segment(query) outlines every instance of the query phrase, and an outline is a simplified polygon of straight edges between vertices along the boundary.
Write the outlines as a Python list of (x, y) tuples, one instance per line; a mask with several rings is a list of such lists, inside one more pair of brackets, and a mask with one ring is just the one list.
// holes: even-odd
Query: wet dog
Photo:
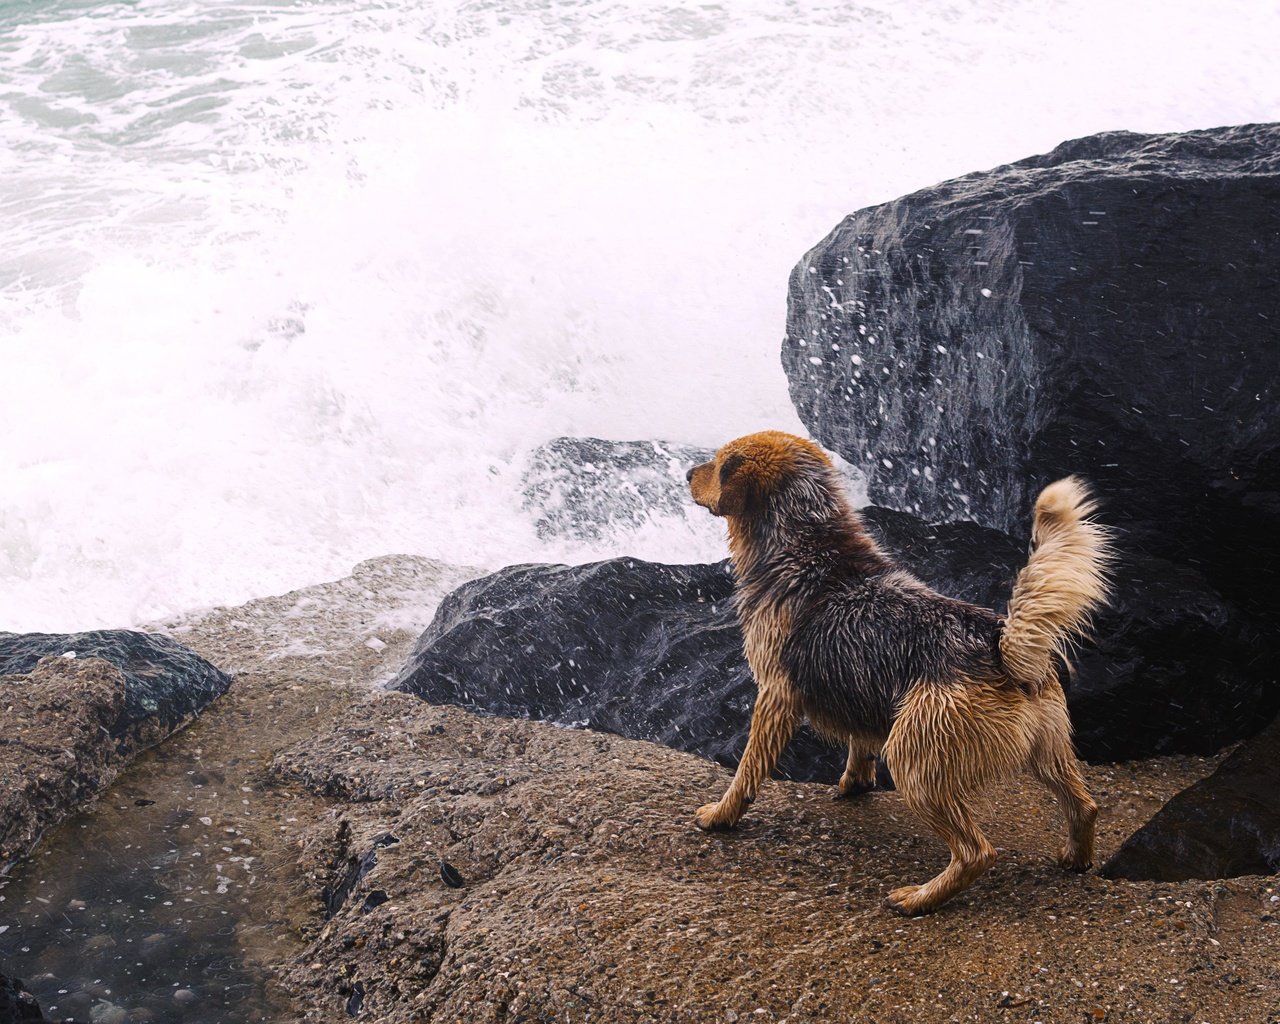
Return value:
[(1015, 581), (1008, 616), (940, 595), (897, 565), (867, 534), (826, 454), (808, 440), (771, 430), (734, 440), (687, 474), (694, 501), (727, 520), (739, 618), (758, 693), (745, 752), (731, 784), (719, 801), (698, 809), (695, 822), (704, 830), (735, 826), (805, 715), (818, 731), (848, 746), (848, 761), (837, 790), (847, 796), (873, 788), (876, 754), (883, 756), (908, 807), (949, 845), (952, 860), (942, 872), (925, 884), (903, 886), (887, 894), (886, 907), (908, 916), (930, 912), (974, 882), (993, 862), (997, 854), (972, 817), (971, 800), (982, 787), (1025, 767), (1051, 791), (1066, 817), (1068, 836), (1059, 861), (1067, 870), (1084, 871), (1092, 863), (1097, 807), (1085, 788), (1073, 750), (1067, 710), (1055, 663), (1085, 630), (1090, 610), (1105, 600), (1108, 536), (1089, 516), (1095, 509), (1083, 484), (1071, 477), (1044, 488), (1035, 505), (1032, 554)]

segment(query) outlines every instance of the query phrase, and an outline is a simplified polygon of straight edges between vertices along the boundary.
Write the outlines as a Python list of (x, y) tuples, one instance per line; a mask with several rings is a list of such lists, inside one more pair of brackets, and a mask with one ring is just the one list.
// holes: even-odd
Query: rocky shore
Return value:
[[(311, 1021), (330, 1020), (354, 1009), (380, 1021), (660, 1021), (1265, 1020), (1280, 1001), (1280, 885), (1261, 877), (1178, 883), (1123, 882), (1062, 874), (1053, 863), (1061, 826), (1043, 794), (1026, 778), (992, 794), (982, 815), (1002, 855), (992, 872), (951, 907), (931, 918), (902, 921), (879, 907), (887, 888), (937, 871), (946, 850), (921, 830), (894, 792), (833, 804), (829, 786), (788, 782), (769, 784), (736, 834), (705, 836), (691, 826), (691, 810), (726, 784), (725, 771), (694, 756), (636, 741), (428, 706), (406, 695), (383, 693), (360, 702), (351, 720), (274, 759), (273, 778), (329, 800), (331, 814), (302, 832), (315, 916), (306, 950), (282, 978)], [(1211, 759), (1171, 758), (1089, 769), (1089, 783), (1103, 807), (1099, 850), (1104, 857), (1171, 795), (1214, 765)]]
[[(1061, 823), (1037, 787), (1024, 778), (991, 794), (982, 815), (1002, 857), (987, 877), (938, 916), (905, 922), (878, 906), (886, 888), (936, 871), (946, 855), (889, 791), (835, 804), (826, 783), (773, 782), (736, 833), (708, 837), (691, 826), (692, 810), (726, 783), (726, 769), (693, 755), (646, 742), (433, 706), (407, 694), (376, 690), (408, 653), (418, 617), (467, 573), (424, 560), (388, 558), (363, 565), (348, 579), (169, 625), (185, 644), (237, 673), (230, 692), (164, 748), (167, 756), (145, 755), (98, 802), (109, 813), (164, 785), (166, 765), (188, 753), (222, 776), (232, 800), (202, 790), (192, 812), (235, 829), (263, 864), (240, 888), (236, 942), (269, 991), (273, 1016), (220, 1019), (432, 1021), (608, 1021), (1265, 1020), (1280, 997), (1280, 890), (1273, 877), (1154, 884), (1064, 874), (1052, 863)], [(1089, 768), (1089, 782), (1103, 807), (1099, 854), (1105, 858), (1176, 793), (1215, 769), (1218, 758), (1175, 757)]]
[[(983, 796), (977, 815), (1001, 854), (993, 870), (932, 917), (904, 921), (880, 907), (886, 890), (934, 875), (948, 855), (888, 787), (838, 804), (829, 799), (842, 756), (804, 735), (736, 832), (708, 836), (692, 826), (693, 809), (721, 792), (743, 743), (753, 697), (725, 565), (666, 566), (625, 557), (583, 566), (523, 565), (490, 574), (405, 555), (368, 560), (344, 579), (131, 632), (0, 635), (0, 1024), (44, 1019), (96, 1024), (307, 1022), (780, 1022), (1089, 1021), (1280, 1022), (1280, 724), (1275, 662), (1276, 525), (1274, 391), (1280, 126), (1258, 125), (1162, 137), (1109, 133), (850, 215), (794, 271), (783, 360), (801, 418), (868, 478), (867, 528), (921, 578), (945, 593), (999, 608), (1025, 555), (1024, 516), (1036, 487), (1082, 470), (1109, 499), (1102, 515), (1121, 537), (1113, 599), (1075, 663), (1067, 689), (1089, 785), (1100, 806), (1097, 871), (1067, 876), (1054, 865), (1063, 823), (1038, 785), (1019, 777)], [(540, 534), (588, 540), (685, 507), (683, 463), (706, 453), (680, 444), (557, 437), (536, 453), (523, 492)]]

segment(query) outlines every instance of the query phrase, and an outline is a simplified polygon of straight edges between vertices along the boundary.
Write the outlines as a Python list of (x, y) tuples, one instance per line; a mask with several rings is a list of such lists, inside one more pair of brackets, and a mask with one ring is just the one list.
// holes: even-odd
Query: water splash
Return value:
[(520, 500), (528, 452), (556, 435), (656, 438), (707, 446), (764, 425), (799, 429), (778, 363), (787, 270), (844, 212), (964, 171), (1047, 149), (1066, 137), (1114, 127), (1165, 130), (1272, 117), (1280, 96), (1269, 52), (1280, 14), (1229, 2), (1208, 25), (1195, 6), (963, 2), (914, 12), (886, 3), (794, 5), (758, 0), (729, 8), (606, 2), (433, 5), (333, 3), (63, 3), (0, 12), (5, 104), (0, 110), (0, 333), (6, 388), (0, 408), (0, 621), (10, 628), (68, 629), (132, 623), (342, 574), (359, 559), (397, 549), (485, 565), (626, 553), (678, 561), (720, 557), (724, 538), (713, 520), (679, 515), (573, 547), (540, 538)]

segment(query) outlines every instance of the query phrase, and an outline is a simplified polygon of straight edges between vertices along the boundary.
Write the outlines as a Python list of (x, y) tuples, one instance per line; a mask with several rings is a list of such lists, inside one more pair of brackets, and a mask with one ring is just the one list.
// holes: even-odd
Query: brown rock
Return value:
[[(696, 756), (637, 741), (431, 706), (399, 693), (374, 693), (356, 704), (342, 722), (275, 757), (272, 784), (303, 787), (330, 800), (330, 814), (303, 826), (302, 872), (313, 872), (315, 919), (307, 948), (281, 975), (304, 1021), (338, 1020), (360, 985), (359, 1015), (388, 1024), (428, 1021), (690, 1021), (757, 1020), (890, 1022), (989, 1019), (1005, 993), (1019, 1020), (1132, 1019), (1138, 997), (1152, 1018), (1250, 1019), (1252, 995), (1217, 981), (1229, 969), (1267, 993), (1280, 989), (1280, 927), (1253, 914), (1217, 924), (1218, 906), (1262, 904), (1270, 880), (1253, 878), (1224, 883), (1136, 884), (1063, 874), (1053, 863), (1062, 830), (1051, 804), (1028, 779), (999, 788), (977, 808), (1002, 856), (990, 873), (936, 916), (914, 921), (893, 918), (879, 907), (888, 887), (925, 880), (945, 864), (946, 849), (918, 825), (895, 792), (878, 792), (848, 804), (831, 803), (826, 785), (776, 781), (767, 786), (737, 832), (706, 836), (691, 825), (692, 810), (723, 789), (726, 772)], [(1105, 856), (1158, 803), (1213, 764), (1172, 759), (1086, 769), (1103, 811), (1099, 852)], [(323, 897), (365, 862), (372, 864), (322, 921)], [(466, 887), (450, 888), (441, 877), (441, 861), (456, 868)], [(500, 773), (509, 784), (496, 792), (483, 784)], [(386, 893), (386, 902), (369, 908), (371, 893)]]
[(4, 710), (3, 736), (0, 740), (0, 867), (30, 850), (42, 832), (115, 778), (126, 759), (106, 730), (119, 716), (125, 700), (125, 678), (117, 668), (99, 659), (68, 659), (55, 657), (43, 659), (29, 675), (0, 677), (0, 703)]

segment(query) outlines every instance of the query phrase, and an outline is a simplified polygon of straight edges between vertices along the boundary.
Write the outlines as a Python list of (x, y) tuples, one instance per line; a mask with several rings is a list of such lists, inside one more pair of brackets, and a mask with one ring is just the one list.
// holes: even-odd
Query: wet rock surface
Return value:
[(1175, 796), (1153, 819), (1131, 836), (1103, 868), (1103, 875), (1113, 878), (1171, 881), (1280, 873), (1280, 796), (1277, 792), (1276, 766), (1280, 763), (1280, 718), (1259, 735), (1241, 744), (1212, 774)]
[[(630, 558), (582, 566), (518, 566), (469, 583), (444, 601), (393, 686), (436, 703), (454, 703), (472, 710), (579, 726), (657, 742), (734, 766), (744, 746), (755, 694), (732, 604), (733, 585), (726, 563), (671, 567)], [(1079, 750), (1086, 759), (1104, 761), (1178, 752), (1210, 754), (1249, 731), (1272, 686), (1271, 661), (1255, 657), (1270, 645), (1249, 619), (1221, 598), (1197, 573), (1157, 559), (1126, 557), (1117, 568), (1114, 601), (1096, 619), (1095, 642), (1081, 646), (1068, 687)], [(971, 523), (928, 524), (909, 514), (869, 506), (861, 512), (871, 532), (911, 570), (945, 594), (1004, 611), (1014, 577), (1025, 561), (1025, 546), (1003, 533)], [(843, 765), (841, 755), (805, 728), (781, 761), (780, 778), (833, 781)]]
[[(777, 781), (766, 786), (736, 833), (707, 835), (692, 827), (692, 811), (727, 784), (727, 772), (699, 758), (660, 746), (536, 723), (481, 716), (390, 692), (370, 695), (333, 727), (278, 755), (271, 770), (278, 786), (298, 786), (329, 803), (329, 813), (301, 826), (302, 862), (314, 916), (306, 950), (282, 973), (306, 1020), (449, 1021), (743, 1021), (1132, 1020), (1265, 1020), (1280, 989), (1280, 927), (1275, 879), (1253, 878), (1223, 882), (1135, 883), (1064, 874), (1052, 863), (1062, 828), (1048, 799), (1027, 779), (1000, 787), (976, 809), (1002, 855), (991, 872), (945, 910), (929, 918), (906, 921), (879, 909), (885, 889), (932, 874), (946, 863), (945, 848), (919, 828), (895, 792), (832, 803), (827, 786)], [(1100, 852), (1107, 856), (1131, 828), (1214, 762), (1183, 758), (1088, 769), (1089, 784), (1102, 805)], [(325, 902), (365, 865), (339, 905)]]
[(0, 706), (4, 707), (5, 742), (0, 745), (0, 867), (6, 866), (31, 848), (43, 832), (115, 778), (124, 760), (106, 731), (118, 718), (123, 704), (124, 682), (119, 670), (101, 661), (48, 659), (27, 675), (0, 677)]
[(535, 449), (523, 478), (524, 506), (535, 515), (535, 526), (540, 538), (563, 537), (591, 541), (613, 532), (636, 528), (655, 517), (686, 514), (690, 508), (684, 476), (687, 469), (712, 457), (712, 450), (662, 441), (617, 442), (594, 438), (558, 437)]
[[(474, 571), (417, 558), (392, 556), (363, 563), (341, 580), (157, 625), (203, 657), (236, 674), (235, 684), (187, 728), (139, 756), (88, 807), (48, 833), (31, 854), (0, 879), (0, 969), (24, 979), (50, 1020), (127, 1024), (268, 1024), (297, 1019), (291, 1001), (271, 983), (281, 965), (291, 963), (301, 947), (298, 931), (314, 909), (298, 888), (295, 829), (326, 815), (320, 799), (301, 790), (271, 786), (264, 777), (274, 751), (309, 738), (349, 712), (354, 699), (393, 674), (442, 595)], [(95, 666), (114, 681), (117, 702), (98, 718), (108, 726), (125, 702), (123, 676), (100, 660), (54, 658), (58, 670), (84, 672)]]
[[(729, 776), (711, 761), (614, 736), (484, 716), (370, 688), (392, 676), (441, 597), (473, 572), (400, 556), (361, 564), (349, 578), (167, 624), (187, 646), (237, 674), (236, 685), (186, 730), (141, 756), (100, 798), (0, 881), (0, 964), (26, 981), (50, 1019), (240, 1024), (288, 1021), (781, 1021), (931, 1022), (948, 1017), (1023, 1020), (1265, 1020), (1280, 986), (1280, 885), (1257, 876), (1218, 883), (1136, 883), (1063, 875), (1052, 864), (1062, 829), (1052, 805), (1025, 779), (1000, 788), (974, 808), (1002, 855), (993, 871), (942, 915), (905, 922), (878, 909), (884, 890), (938, 871), (947, 855), (890, 792), (832, 804), (829, 784), (769, 783), (736, 833), (708, 836), (692, 828), (692, 810), (722, 790)], [(1105, 857), (1177, 792), (1213, 771), (1218, 759), (1180, 757), (1086, 769), (1102, 811), (1099, 853)]]
[(74, 634), (0, 634), (0, 705), (5, 708), (0, 746), (0, 867), (27, 853), (44, 831), (109, 784), (131, 759), (188, 722), (230, 685), (229, 677), (188, 649), (166, 637), (124, 630)]

